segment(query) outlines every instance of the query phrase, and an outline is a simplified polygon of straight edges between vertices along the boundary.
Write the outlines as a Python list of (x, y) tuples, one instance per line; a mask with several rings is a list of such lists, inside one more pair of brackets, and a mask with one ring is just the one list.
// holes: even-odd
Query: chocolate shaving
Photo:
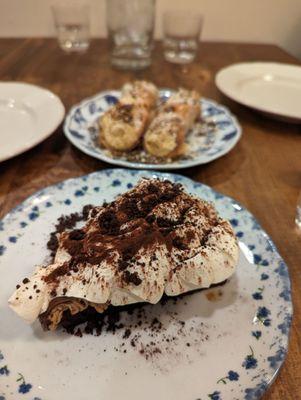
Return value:
[(50, 237), (47, 243), (47, 247), (51, 252), (50, 254), (53, 259), (54, 257), (59, 245), (57, 237), (58, 234), (70, 229), (74, 228), (78, 222), (82, 221), (86, 221), (89, 215), (89, 212), (95, 207), (89, 204), (84, 206), (81, 213), (72, 213), (68, 215), (63, 215), (58, 218), (58, 222), (55, 226), (55, 231), (50, 233)]
[(120, 224), (115, 213), (111, 210), (108, 210), (101, 214), (101, 215), (98, 219), (99, 226), (102, 234), (114, 235), (118, 235), (120, 228)]
[(132, 273), (127, 270), (123, 272), (123, 278), (124, 282), (128, 284), (128, 283), (132, 283), (136, 286), (139, 286), (142, 282), (142, 281), (139, 277), (137, 272)]
[(74, 229), (76, 230), (71, 231), (69, 235), (69, 239), (71, 240), (75, 240), (76, 241), (84, 239), (85, 235), (85, 232), (83, 230), (79, 229)]

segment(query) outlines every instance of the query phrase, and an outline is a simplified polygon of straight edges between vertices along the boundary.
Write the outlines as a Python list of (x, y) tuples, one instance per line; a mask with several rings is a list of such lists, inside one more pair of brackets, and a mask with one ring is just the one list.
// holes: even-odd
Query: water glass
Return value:
[(163, 32), (164, 38), (163, 42), (164, 48), (164, 55), (166, 60), (173, 63), (184, 64), (190, 63), (194, 60), (197, 53), (200, 35), (203, 23), (203, 19), (202, 15), (196, 12), (188, 11), (179, 11), (175, 10), (165, 12), (163, 16)]
[(57, 31), (59, 46), (65, 51), (70, 52), (74, 51), (79, 52), (85, 51), (89, 46), (89, 6), (84, 2), (73, 0), (68, 1), (61, 1), (53, 5), (52, 4), (52, 9), (55, 25)]
[(151, 61), (151, 55), (153, 43), (153, 37), (155, 13), (155, 0), (107, 0), (106, 5), (106, 16), (108, 36), (111, 48), (111, 62), (115, 67), (123, 69), (131, 69), (133, 70), (142, 69), (150, 65)]
[(301, 229), (301, 194), (300, 192), (297, 202), (296, 213), (295, 220), (296, 226)]

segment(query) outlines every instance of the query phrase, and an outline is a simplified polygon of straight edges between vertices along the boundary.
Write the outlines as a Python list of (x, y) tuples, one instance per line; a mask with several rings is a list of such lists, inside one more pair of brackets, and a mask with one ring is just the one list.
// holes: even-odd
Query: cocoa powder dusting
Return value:
[[(93, 206), (89, 205), (85, 206), (81, 213), (73, 213), (67, 216), (61, 216), (56, 225), (56, 230), (51, 233), (47, 246), (51, 251), (53, 257), (58, 247), (57, 234), (70, 230), (60, 241), (71, 256), (71, 261), (60, 267), (44, 279), (48, 282), (57, 282), (61, 276), (77, 269), (101, 263), (104, 259), (108, 260), (116, 252), (120, 255), (117, 270), (123, 271), (120, 276), (126, 284), (141, 285), (141, 279), (137, 272), (133, 273), (127, 270), (128, 265), (139, 250), (152, 251), (157, 245), (165, 245), (169, 251), (173, 245), (171, 234), (174, 229), (183, 222), (183, 216), (177, 221), (172, 221), (166, 218), (157, 217), (151, 212), (155, 207), (169, 201), (175, 201), (177, 197), (183, 193), (182, 185), (170, 183), (170, 181), (158, 181), (158, 186), (151, 182), (144, 186), (142, 190), (133, 190), (125, 194), (103, 208), (99, 208), (98, 214), (94, 216), (95, 228), (89, 231), (86, 227), (81, 229), (74, 229), (77, 223), (87, 219), (89, 215), (93, 215)], [(132, 223), (131, 227), (126, 230), (123, 223)]]
[[(57, 233), (62, 233), (62, 245), (71, 256), (71, 260), (62, 265), (47, 276), (44, 281), (53, 284), (54, 290), (63, 275), (69, 275), (83, 268), (88, 268), (105, 260), (116, 264), (116, 273), (123, 285), (130, 285), (139, 286), (142, 282), (138, 272), (132, 272), (130, 267), (134, 263), (144, 269), (144, 263), (139, 261), (139, 255), (143, 252), (152, 253), (151, 262), (158, 262), (155, 252), (156, 248), (163, 245), (170, 251), (173, 247), (183, 252), (189, 247), (189, 243), (195, 238), (194, 226), (186, 228), (186, 236), (180, 236), (174, 231), (184, 224), (186, 214), (195, 204), (196, 200), (184, 194), (181, 186), (167, 181), (158, 181), (158, 185), (151, 182), (140, 191), (134, 189), (102, 208), (89, 205), (85, 206), (81, 212), (60, 217), (50, 237), (47, 246), (53, 257), (58, 247)], [(176, 304), (178, 300), (185, 296), (190, 296), (194, 294), (188, 294), (173, 298), (163, 297), (158, 305), (138, 304), (116, 307), (109, 306), (103, 313), (98, 313), (94, 308), (89, 306), (83, 311), (75, 315), (71, 315), (70, 311), (64, 311), (60, 325), (69, 333), (78, 336), (85, 334), (96, 335), (121, 333), (122, 338), (134, 349), (147, 359), (156, 357), (174, 347), (181, 338), (186, 338), (185, 343), (191, 343), (185, 321), (179, 320), (176, 310), (172, 318), (177, 327), (176, 334), (170, 335), (166, 326), (161, 320), (157, 307), (169, 307)], [(165, 203), (181, 201), (182, 193), (185, 198), (175, 219), (156, 215), (156, 207)], [(204, 234), (202, 243), (206, 244), (207, 238), (218, 220), (211, 214), (207, 229)], [(87, 220), (88, 216), (92, 217), (86, 226), (80, 229), (76, 229), (76, 223)], [(210, 214), (209, 208), (204, 205), (204, 214)], [(141, 331), (145, 333), (148, 340), (143, 339)], [(47, 327), (47, 313), (45, 313), (45, 324)]]
[(53, 259), (55, 255), (58, 248), (58, 242), (57, 235), (63, 232), (74, 228), (78, 222), (82, 221), (86, 221), (89, 215), (90, 210), (94, 208), (94, 206), (89, 204), (90, 205), (85, 205), (80, 213), (72, 213), (68, 215), (63, 215), (59, 217), (57, 222), (55, 226), (55, 230), (50, 233), (50, 237), (47, 243), (47, 247), (50, 251), (51, 256)]
[[(177, 305), (179, 301), (184, 304), (183, 300), (186, 299), (186, 306), (190, 300), (202, 290), (197, 291), (181, 295), (173, 298), (164, 296), (156, 306), (146, 303), (138, 303), (130, 305), (116, 307), (110, 306), (107, 310), (102, 313), (96, 312), (94, 308), (90, 307), (75, 315), (71, 315), (70, 311), (65, 311), (61, 323), (61, 327), (68, 333), (80, 337), (85, 334), (97, 336), (104, 335), (118, 335), (120, 340), (113, 350), (125, 354), (125, 349), (138, 352), (144, 359), (153, 361), (165, 354), (171, 355), (175, 353), (178, 345), (182, 344), (185, 348), (192, 348), (195, 353), (200, 347), (202, 342), (207, 341), (206, 326), (202, 323), (196, 323), (192, 317), (187, 322), (178, 317)], [(105, 348), (103, 351), (110, 350)], [(168, 328), (172, 325), (172, 329)]]

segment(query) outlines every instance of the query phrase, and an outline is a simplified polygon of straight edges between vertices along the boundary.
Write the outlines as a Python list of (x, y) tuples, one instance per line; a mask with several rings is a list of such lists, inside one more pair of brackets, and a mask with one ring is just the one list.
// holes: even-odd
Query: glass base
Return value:
[(195, 58), (195, 54), (194, 52), (184, 51), (180, 51), (180, 52), (172, 50), (166, 50), (164, 53), (164, 54), (166, 61), (173, 63), (180, 64), (187, 64), (192, 62)]
[(60, 48), (64, 51), (69, 53), (74, 52), (86, 52), (89, 47), (89, 42), (85, 41), (79, 42), (75, 42), (64, 40), (66, 41), (59, 41)]
[(147, 67), (151, 64), (151, 53), (150, 48), (146, 48), (141, 46), (134, 45), (129, 45), (127, 46), (118, 46), (114, 48), (111, 54), (111, 62), (113, 66), (119, 69), (130, 70), (139, 70), (143, 69)]
[(296, 212), (295, 223), (298, 228), (301, 229), (301, 203), (298, 203), (297, 205)]
[(140, 70), (149, 67), (151, 63), (151, 59), (134, 59), (115, 57), (111, 57), (111, 64), (115, 67), (119, 69), (126, 70)]

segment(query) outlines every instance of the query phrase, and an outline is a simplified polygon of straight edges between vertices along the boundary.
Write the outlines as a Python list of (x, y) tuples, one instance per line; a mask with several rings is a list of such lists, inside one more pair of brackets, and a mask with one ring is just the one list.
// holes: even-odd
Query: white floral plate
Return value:
[[(274, 379), (286, 355), (292, 312), (290, 285), (288, 269), (271, 240), (248, 211), (232, 199), (216, 192), (206, 186), (179, 175), (120, 169), (113, 169), (94, 173), (83, 177), (68, 180), (38, 192), (18, 206), (3, 219), (0, 225), (0, 358), (0, 400), (61, 400), (66, 399), (81, 400), (85, 399), (164, 400), (207, 400), (258, 399)], [(173, 304), (147, 306), (147, 318), (160, 320), (163, 328), (155, 333), (144, 325), (137, 326), (126, 341), (124, 337), (126, 326), (115, 333), (105, 331), (99, 336), (85, 335), (81, 338), (62, 332), (43, 332), (38, 322), (29, 327), (7, 307), (7, 299), (14, 290), (16, 283), (32, 273), (34, 265), (45, 262), (49, 256), (45, 245), (59, 215), (78, 211), (86, 204), (101, 204), (104, 200), (109, 201), (133, 186), (142, 177), (157, 177), (182, 183), (189, 192), (215, 203), (221, 215), (230, 219), (239, 240), (240, 258), (237, 272), (225, 285), (189, 295)], [(139, 339), (133, 348), (130, 339), (137, 334)], [(127, 317), (133, 324), (137, 316), (133, 314)]]
[[(84, 100), (79, 104), (75, 105), (69, 112), (65, 120), (64, 129), (65, 134), (72, 144), (85, 153), (106, 162), (124, 167), (150, 169), (161, 169), (170, 170), (186, 168), (210, 162), (228, 153), (236, 144), (241, 136), (241, 128), (238, 122), (228, 109), (211, 100), (203, 98), (201, 99), (202, 110), (201, 117), (207, 124), (211, 124), (215, 127), (206, 129), (204, 134), (200, 135), (196, 132), (192, 132), (188, 137), (189, 149), (189, 158), (179, 159), (169, 163), (160, 163), (160, 164), (129, 161), (124, 158), (110, 155), (106, 150), (99, 147), (92, 131), (97, 131), (97, 122), (100, 116), (109, 108), (116, 103), (120, 95), (120, 91), (106, 91)], [(171, 95), (172, 91), (167, 89), (160, 90), (160, 99), (164, 101)]]

